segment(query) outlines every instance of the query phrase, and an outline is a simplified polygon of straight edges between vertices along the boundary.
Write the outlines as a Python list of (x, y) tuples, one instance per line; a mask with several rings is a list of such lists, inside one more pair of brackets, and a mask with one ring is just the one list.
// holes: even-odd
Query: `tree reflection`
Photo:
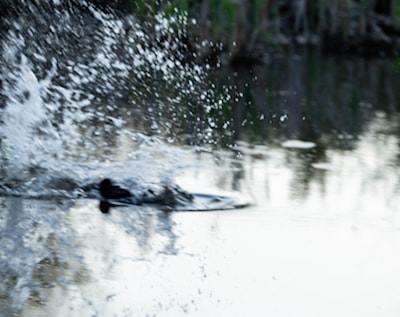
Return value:
[[(294, 171), (292, 186), (295, 197), (306, 197), (312, 180), (317, 180), (322, 186), (326, 172), (323, 168), (313, 168), (322, 162), (329, 162), (331, 158), (331, 151), (355, 151), (359, 145), (360, 141), (371, 128), (371, 124), (375, 121), (377, 112), (382, 111), (388, 119), (394, 116), (399, 110), (399, 105), (395, 101), (399, 96), (398, 82), (390, 60), (349, 59), (325, 57), (316, 52), (304, 51), (302, 55), (295, 54), (278, 56), (267, 65), (250, 68), (240, 67), (222, 70), (216, 82), (217, 90), (223, 95), (226, 91), (225, 87), (229, 87), (229, 99), (223, 104), (221, 111), (213, 113), (221, 133), (221, 138), (233, 152), (234, 162), (239, 166), (232, 166), (233, 180), (233, 189), (239, 189), (239, 184), (244, 172), (240, 162), (244, 162), (237, 144), (242, 141), (270, 146), (279, 146), (284, 140), (297, 139), (315, 143), (316, 147), (310, 150), (286, 149), (285, 164)], [(392, 134), (396, 132), (386, 132)]]

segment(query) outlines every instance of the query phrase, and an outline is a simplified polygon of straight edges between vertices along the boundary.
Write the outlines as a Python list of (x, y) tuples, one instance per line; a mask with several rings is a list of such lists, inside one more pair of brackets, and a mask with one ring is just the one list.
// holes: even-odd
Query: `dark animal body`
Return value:
[(99, 191), (102, 198), (107, 199), (120, 199), (132, 197), (132, 195), (129, 191), (118, 186), (113, 184), (113, 183), (110, 179), (106, 178), (101, 181), (99, 187)]
[(162, 206), (170, 210), (180, 202), (178, 201), (185, 201), (185, 202), (193, 200), (193, 196), (177, 187), (171, 188), (165, 186), (161, 192), (157, 193), (150, 189), (140, 193), (135, 194), (126, 189), (114, 184), (115, 183), (111, 180), (107, 178), (101, 181), (99, 185), (99, 190), (101, 198), (99, 207), (102, 213), (109, 213), (110, 207), (119, 206), (153, 204)]

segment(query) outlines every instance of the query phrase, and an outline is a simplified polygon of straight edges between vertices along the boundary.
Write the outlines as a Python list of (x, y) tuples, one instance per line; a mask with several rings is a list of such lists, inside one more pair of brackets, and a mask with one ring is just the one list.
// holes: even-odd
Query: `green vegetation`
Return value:
[(394, 14), (394, 16), (397, 23), (400, 23), (400, 2), (398, 1), (394, 1), (396, 2), (392, 5), (394, 5), (394, 10), (393, 8)]

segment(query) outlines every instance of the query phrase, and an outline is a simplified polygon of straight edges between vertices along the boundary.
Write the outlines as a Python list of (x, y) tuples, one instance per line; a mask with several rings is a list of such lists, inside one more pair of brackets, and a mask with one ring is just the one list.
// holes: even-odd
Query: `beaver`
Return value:
[(128, 190), (117, 185), (109, 178), (105, 178), (100, 183), (98, 187), (101, 198), (99, 208), (102, 213), (108, 213), (111, 207), (118, 206), (153, 204), (166, 207), (166, 210), (172, 210), (177, 205), (179, 201), (189, 201), (193, 200), (193, 196), (190, 194), (177, 187), (164, 186), (162, 190), (158, 193), (151, 189), (148, 189), (136, 195), (132, 193)]

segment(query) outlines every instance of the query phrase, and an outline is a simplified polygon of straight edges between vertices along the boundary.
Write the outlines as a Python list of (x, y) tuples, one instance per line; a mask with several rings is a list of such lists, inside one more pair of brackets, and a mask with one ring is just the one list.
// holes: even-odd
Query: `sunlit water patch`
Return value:
[(282, 146), (286, 148), (299, 149), (310, 149), (316, 146), (316, 144), (312, 142), (307, 142), (299, 140), (288, 140), (284, 142), (283, 141)]
[(78, 265), (81, 257), (70, 252), (75, 247), (71, 239), (74, 235), (74, 229), (64, 225), (65, 212), (72, 204), (67, 202), (54, 205), (42, 201), (28, 200), (23, 200), (16, 198), (1, 199), (1, 209), (0, 226), (2, 234), (0, 239), (3, 246), (0, 252), (0, 274), (1, 278), (0, 289), (0, 299), (2, 311), (5, 315), (12, 316), (14, 311), (18, 311), (29, 298), (37, 296), (39, 301), (42, 295), (42, 289), (71, 282), (72, 277), (60, 274), (65, 268), (66, 263)]

